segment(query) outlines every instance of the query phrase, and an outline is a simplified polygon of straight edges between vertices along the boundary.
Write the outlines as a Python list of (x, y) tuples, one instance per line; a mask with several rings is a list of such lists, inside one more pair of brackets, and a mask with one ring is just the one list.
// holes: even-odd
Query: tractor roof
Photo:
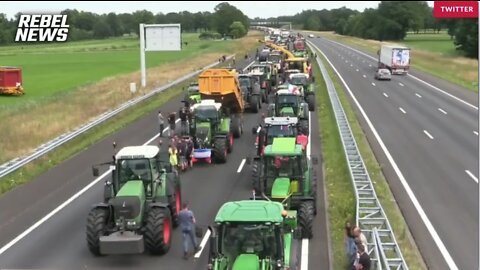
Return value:
[(302, 155), (302, 145), (296, 143), (296, 138), (292, 137), (278, 137), (273, 139), (273, 143), (265, 148), (265, 155), (270, 156), (276, 156), (293, 155), (297, 156), (298, 155)]
[(217, 214), (214, 222), (272, 222), (276, 223), (283, 222), (283, 218), (281, 213), (284, 209), (282, 204), (278, 202), (258, 200), (246, 200), (242, 201), (228, 202), (222, 205)]
[(144, 145), (146, 146), (130, 146), (122, 148), (116, 155), (115, 158), (118, 159), (130, 159), (153, 158), (159, 153), (160, 149), (156, 146), (148, 145)]
[(288, 86), (287, 89), (283, 89), (277, 90), (276, 94), (279, 96), (286, 95), (290, 96), (294, 95), (296, 94), (294, 94), (288, 90)]
[(293, 73), (289, 75), (290, 78), (299, 77), (308, 78), (307, 74), (303, 73)]
[(269, 117), (264, 119), (265, 124), (270, 125), (296, 125), (298, 122), (298, 118), (296, 117)]
[(220, 110), (220, 109), (222, 105), (221, 103), (216, 103), (215, 100), (211, 99), (205, 99), (198, 103), (194, 104), (191, 109), (194, 110), (199, 108), (203, 108), (214, 107), (217, 111)]

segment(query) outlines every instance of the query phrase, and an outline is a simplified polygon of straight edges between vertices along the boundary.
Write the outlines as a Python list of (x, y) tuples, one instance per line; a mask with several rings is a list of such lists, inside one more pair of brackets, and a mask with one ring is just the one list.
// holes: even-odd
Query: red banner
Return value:
[(434, 4), (434, 14), (433, 14), (435, 18), (478, 18), (478, 1), (435, 1)]

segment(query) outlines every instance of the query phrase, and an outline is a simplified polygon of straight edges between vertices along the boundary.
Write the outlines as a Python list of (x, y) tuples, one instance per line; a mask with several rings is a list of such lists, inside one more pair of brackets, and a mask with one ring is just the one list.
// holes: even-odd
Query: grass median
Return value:
[[(344, 244), (344, 227), (345, 221), (355, 221), (355, 196), (352, 183), (335, 117), (324, 80), (320, 71), (317, 67), (315, 71), (317, 100), (319, 109), (318, 118), (323, 152), (322, 152), (325, 168), (325, 184), (328, 197), (328, 208), (330, 235), (332, 242), (333, 265), (334, 269), (343, 269), (346, 263)], [(416, 245), (411, 236), (407, 225), (396, 203), (378, 162), (357, 119), (356, 115), (338, 78), (325, 59), (321, 56), (322, 60), (327, 67), (328, 72), (333, 81), (360, 151), (379, 199), (390, 222), (397, 241), (400, 246), (404, 257), (410, 269), (427, 269)]]
[[(478, 60), (464, 57), (460, 55), (455, 51), (453, 43), (446, 34), (409, 34), (404, 41), (392, 42), (393, 43), (402, 44), (412, 48), (412, 53), (411, 66), (415, 69), (435, 76), (459, 85), (474, 92), (478, 92)], [(315, 32), (321, 36), (344, 44), (368, 53), (372, 55), (376, 55), (381, 46), (382, 42), (374, 40), (363, 39), (355, 37), (339, 35), (332, 32)]]

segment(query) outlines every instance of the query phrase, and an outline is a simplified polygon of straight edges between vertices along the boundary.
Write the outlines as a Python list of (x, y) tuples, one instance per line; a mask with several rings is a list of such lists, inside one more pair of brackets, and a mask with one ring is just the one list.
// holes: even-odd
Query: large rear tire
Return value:
[(315, 103), (315, 95), (313, 94), (308, 94), (307, 96), (307, 100), (309, 111), (315, 111), (316, 104)]
[(242, 129), (241, 120), (239, 117), (232, 117), (231, 121), (231, 130), (233, 134), (234, 138), (238, 138), (240, 137), (242, 133)]
[(306, 119), (302, 119), (299, 124), (300, 126), (299, 125), (300, 131), (301, 133), (307, 136), (309, 135), (309, 121)]
[(226, 163), (227, 159), (227, 149), (226, 140), (223, 138), (217, 138), (214, 140), (214, 144), (213, 153), (214, 159), (216, 163)]
[(172, 218), (172, 222), (173, 228), (177, 228), (179, 224), (179, 220), (178, 216), (182, 206), (182, 199), (181, 190), (180, 186), (176, 186), (174, 194), (171, 197), (170, 202), (170, 206)]
[(151, 208), (147, 215), (146, 224), (146, 229), (144, 237), (146, 249), (152, 254), (157, 255), (161, 255), (165, 254), (169, 251), (171, 244), (172, 220), (170, 212), (167, 208), (161, 208), (155, 207)]
[(258, 113), (260, 106), (259, 96), (257, 95), (252, 95), (250, 98), (250, 109), (252, 113)]
[(298, 212), (298, 220), (300, 228), (301, 228), (302, 238), (306, 238), (311, 239), (313, 236), (313, 232), (314, 210), (314, 202), (312, 201), (305, 201), (300, 204), (300, 206)]
[(108, 218), (108, 210), (103, 208), (95, 208), (90, 211), (87, 218), (86, 235), (87, 243), (89, 250), (93, 255), (97, 256), (101, 256), (100, 249), (100, 244), (99, 240), (101, 236), (103, 236), (106, 230)]

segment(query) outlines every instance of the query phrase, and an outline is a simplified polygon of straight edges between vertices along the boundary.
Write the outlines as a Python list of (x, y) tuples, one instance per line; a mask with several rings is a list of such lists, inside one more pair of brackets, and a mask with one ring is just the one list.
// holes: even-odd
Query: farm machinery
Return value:
[(209, 241), (209, 250), (208, 269), (219, 270), (253, 270), (257, 269), (272, 270), (289, 269), (296, 270), (300, 269), (299, 234), (297, 227), (297, 213), (293, 210), (284, 210), (282, 203), (266, 200), (244, 200), (224, 203), (215, 217), (215, 225), (210, 227), (211, 233)]
[(173, 170), (168, 158), (168, 153), (161, 153), (158, 146), (130, 146), (123, 148), (113, 157), (113, 161), (97, 165), (92, 168), (94, 177), (99, 175), (99, 166), (110, 165), (112, 177), (105, 182), (104, 189), (104, 201), (93, 206), (88, 215), (86, 227), (86, 238), (89, 251), (96, 256), (112, 254), (132, 254), (143, 253), (145, 249), (155, 255), (161, 255), (168, 252), (171, 244), (172, 234), (172, 228), (178, 226), (178, 214), (181, 209), (181, 187), (179, 177)]
[(247, 74), (240, 74), (238, 78), (242, 92), (243, 97), (245, 101), (245, 107), (250, 109), (251, 112), (256, 113), (258, 112), (262, 105), (261, 98), (261, 91), (260, 84), (257, 79), (251, 75)]
[(294, 117), (298, 118), (299, 129), (304, 135), (309, 135), (309, 110), (308, 105), (300, 94), (299, 92), (295, 93), (287, 89), (279, 88), (273, 97), (273, 103), (270, 103), (268, 109), (267, 113), (267, 117)]
[(20, 68), (3, 66), (4, 67), (0, 67), (0, 95), (6, 95), (19, 96), (25, 94), (22, 84), (22, 71)]
[(184, 99), (185, 102), (186, 100), (190, 104), (200, 103), (201, 99), (201, 96), (199, 92), (199, 87), (198, 83), (194, 82), (187, 87)]
[(233, 150), (234, 138), (239, 138), (243, 132), (242, 114), (245, 108), (245, 103), (244, 99), (236, 71), (227, 69), (208, 69), (199, 75), (199, 92), (202, 99), (200, 103), (194, 104), (191, 108), (193, 116), (189, 128), (189, 134), (193, 139), (194, 145), (193, 158), (193, 162), (200, 160), (205, 160), (210, 164), (213, 160), (217, 163), (225, 163), (227, 160), (227, 154)]
[(252, 164), (252, 186), (255, 191), (263, 196), (275, 201), (281, 202), (287, 210), (296, 210), (302, 238), (309, 238), (313, 237), (313, 233), (312, 229), (314, 216), (316, 215), (316, 195), (317, 181), (315, 172), (313, 168), (318, 162), (317, 157), (308, 158), (306, 153), (303, 149), (302, 145), (296, 143), (296, 138), (273, 138), (273, 142), (265, 147), (263, 155), (258, 156), (253, 159), (247, 158), (247, 164)]
[(298, 89), (301, 95), (307, 103), (308, 105), (309, 111), (315, 111), (315, 96), (314, 85), (310, 79), (309, 81), (308, 75), (303, 73), (295, 73), (290, 75), (289, 74), (289, 78), (288, 83), (300, 89)]

